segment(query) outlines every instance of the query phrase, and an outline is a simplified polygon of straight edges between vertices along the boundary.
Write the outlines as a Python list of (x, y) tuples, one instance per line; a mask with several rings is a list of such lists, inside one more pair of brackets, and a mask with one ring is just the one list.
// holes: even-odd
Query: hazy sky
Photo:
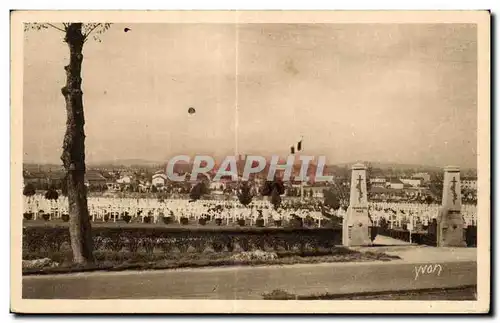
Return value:
[[(84, 48), (83, 79), (87, 162), (137, 158), (160, 161), (181, 153), (203, 153), (219, 157), (237, 151), (242, 154), (288, 154), (290, 146), (303, 135), (304, 154), (327, 155), (327, 163), (363, 160), (404, 163), (420, 163), (439, 166), (451, 164), (467, 167), (476, 167), (477, 129), (477, 68), (476, 29), (474, 25), (440, 24), (319, 24), (309, 25), (263, 24), (234, 25), (228, 24), (146, 24), (116, 25), (102, 36), (102, 42), (89, 41)], [(60, 32), (50, 29), (25, 33), (24, 108), (24, 142), (25, 162), (59, 162), (66, 117), (63, 98), (60, 91), (65, 82), (64, 66), (68, 58), (68, 50)], [(186, 112), (191, 105), (198, 111), (194, 116)], [(125, 34), (124, 27), (132, 30)]]

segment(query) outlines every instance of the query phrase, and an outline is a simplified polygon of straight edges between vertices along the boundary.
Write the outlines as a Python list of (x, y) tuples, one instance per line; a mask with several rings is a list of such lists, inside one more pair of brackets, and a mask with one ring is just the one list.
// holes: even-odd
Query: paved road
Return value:
[(427, 262), (418, 262), (412, 263), (402, 260), (387, 262), (345, 263), (313, 264), (301, 265), (254, 267), (237, 267), (131, 272), (101, 272), (44, 276), (23, 276), (23, 298), (66, 299), (115, 299), (119, 298), (154, 299), (174, 298), (185, 299), (262, 299), (262, 294), (278, 289), (297, 295), (341, 294), (395, 290), (407, 290), (429, 288), (447, 288), (476, 284), (476, 262), (464, 260), (459, 261), (445, 262), (437, 262), (442, 268), (440, 272), (438, 267), (433, 273), (420, 273), (416, 279), (415, 268), (419, 264), (431, 264)]
[(382, 245), (395, 246), (399, 246), (412, 245), (411, 243), (401, 240), (386, 236), (378, 235), (374, 238), (376, 239), (372, 242), (376, 245)]
[(477, 300), (477, 286), (469, 286), (470, 287), (440, 289), (424, 290), (407, 291), (395, 293), (383, 293), (367, 295), (360, 295), (344, 296), (341, 298), (333, 296), (320, 298), (321, 299), (342, 300), (340, 299), (359, 300), (420, 300), (424, 301), (441, 300), (452, 300), (456, 301), (465, 300), (470, 300), (472, 301)]

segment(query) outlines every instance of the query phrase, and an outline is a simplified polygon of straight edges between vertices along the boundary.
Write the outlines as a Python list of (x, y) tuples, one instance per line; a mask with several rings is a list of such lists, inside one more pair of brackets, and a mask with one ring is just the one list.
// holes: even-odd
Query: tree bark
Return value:
[(69, 205), (69, 229), (74, 263), (84, 265), (93, 262), (93, 245), (87, 200), (87, 190), (84, 181), (86, 168), (85, 163), (85, 150), (84, 115), (81, 85), (82, 81), (81, 74), (81, 69), (83, 58), (82, 50), (85, 39), (82, 33), (82, 23), (72, 23), (67, 27), (64, 41), (68, 44), (70, 55), (69, 65), (64, 67), (67, 77), (65, 86), (61, 90), (65, 99), (67, 116), (66, 129), (63, 144), (63, 151), (61, 157), (66, 173), (67, 194)]

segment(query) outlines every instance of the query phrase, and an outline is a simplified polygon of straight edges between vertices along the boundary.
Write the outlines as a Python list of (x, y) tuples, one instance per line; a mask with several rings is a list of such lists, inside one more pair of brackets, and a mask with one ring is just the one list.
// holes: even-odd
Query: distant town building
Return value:
[[(377, 201), (397, 201), (403, 199), (404, 195), (404, 191), (401, 189), (386, 188), (378, 186), (375, 186), (370, 189), (370, 200)], [(402, 182), (399, 184), (404, 185)]]
[(384, 187), (386, 186), (386, 178), (371, 178), (370, 181), (370, 183), (373, 185), (371, 186)]
[(221, 194), (221, 193), (224, 189), (224, 185), (219, 182), (215, 182), (211, 181), (209, 185), (209, 188), (211, 192), (217, 194)]
[(23, 172), (23, 180), (25, 184), (31, 184), (37, 187), (43, 187), (46, 189), (51, 185), (55, 184), (59, 181), (61, 181), (64, 176), (59, 174), (51, 173), (47, 173), (40, 171), (32, 171), (30, 172)]
[(419, 187), (422, 183), (422, 179), (420, 178), (400, 178), (400, 181), (404, 183), (405, 184), (409, 185), (411, 187)]
[(165, 186), (167, 180), (167, 176), (164, 173), (158, 172), (152, 176), (152, 185), (157, 186)]
[(127, 175), (125, 175), (118, 179), (117, 180), (116, 182), (120, 184), (130, 184), (132, 180), (131, 176)]
[(220, 180), (214, 181), (210, 181), (210, 182), (209, 186), (210, 190), (218, 192), (219, 191), (221, 192), (229, 188), (232, 181), (230, 178), (221, 178)]
[(324, 190), (328, 189), (328, 187), (323, 185), (322, 186), (318, 186), (304, 187), (304, 193), (312, 191), (314, 199), (315, 198), (324, 198)]
[(421, 172), (422, 173), (416, 173), (412, 175), (412, 178), (419, 179), (419, 178), (423, 180), (421, 181), (424, 183), (430, 182), (430, 178), (431, 178), (430, 174)]
[(90, 186), (102, 186), (106, 185), (107, 180), (100, 172), (93, 170), (87, 170), (85, 174), (85, 185)]
[(402, 189), (404, 188), (404, 184), (400, 179), (396, 178), (392, 178), (388, 183), (387, 185), (392, 189)]

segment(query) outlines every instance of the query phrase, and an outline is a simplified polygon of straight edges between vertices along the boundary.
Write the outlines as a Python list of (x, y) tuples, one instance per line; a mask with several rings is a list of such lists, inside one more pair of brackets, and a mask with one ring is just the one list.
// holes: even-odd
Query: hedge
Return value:
[[(110, 250), (118, 252), (124, 249), (135, 253), (140, 249), (152, 254), (155, 249), (168, 253), (175, 249), (183, 253), (189, 250), (193, 252), (203, 252), (208, 246), (216, 252), (233, 251), (237, 244), (244, 251), (254, 250), (277, 249), (292, 250), (296, 248), (301, 251), (310, 250), (318, 250), (322, 248), (332, 248), (336, 245), (340, 245), (342, 238), (342, 228), (276, 228), (254, 227), (210, 227), (188, 228), (178, 227), (174, 228), (164, 227), (129, 227), (125, 226), (113, 227), (92, 227), (94, 250)], [(59, 252), (64, 245), (69, 245), (70, 241), (68, 228), (63, 226), (25, 226), (23, 230), (23, 250), (30, 252)]]

